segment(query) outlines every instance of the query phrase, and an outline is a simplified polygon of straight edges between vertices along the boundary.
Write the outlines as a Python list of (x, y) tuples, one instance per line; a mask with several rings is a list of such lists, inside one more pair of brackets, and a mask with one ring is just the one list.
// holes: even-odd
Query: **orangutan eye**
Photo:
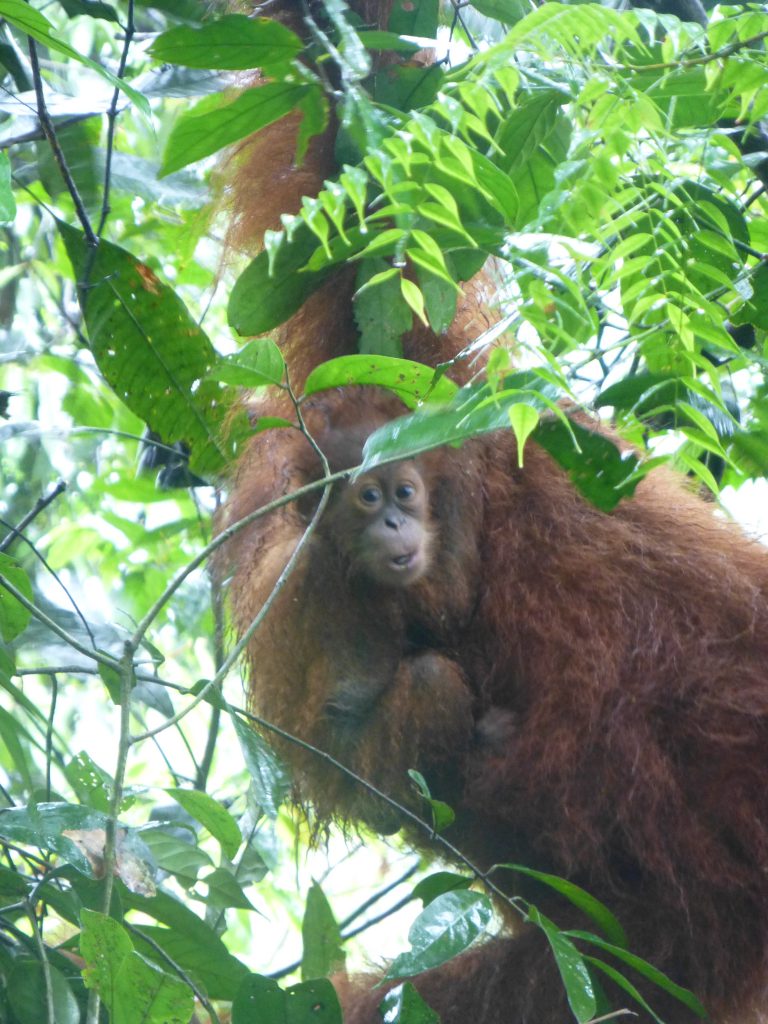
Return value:
[(410, 483), (405, 483), (398, 486), (396, 492), (396, 499), (403, 501), (407, 501), (413, 498), (415, 494), (415, 488)]
[(381, 497), (381, 491), (376, 487), (372, 486), (368, 486), (361, 491), (359, 497), (362, 502), (367, 505), (374, 505), (378, 503)]

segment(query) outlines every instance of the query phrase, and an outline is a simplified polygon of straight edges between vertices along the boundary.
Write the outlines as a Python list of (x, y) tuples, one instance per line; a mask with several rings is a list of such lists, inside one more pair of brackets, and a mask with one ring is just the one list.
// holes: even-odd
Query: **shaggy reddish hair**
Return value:
[[(657, 470), (611, 515), (590, 506), (543, 450), (529, 444), (522, 469), (511, 433), (501, 433), (422, 457), (417, 464), (430, 492), (436, 554), (425, 578), (402, 590), (351, 585), (333, 536), (333, 508), (249, 648), (253, 705), (267, 719), (339, 758), (357, 774), (409, 807), (418, 808), (406, 774), (410, 767), (424, 772), (434, 796), (452, 804), (458, 819), (445, 835), (482, 868), (513, 861), (566, 876), (609, 904), (628, 932), (629, 947), (696, 992), (717, 1021), (754, 1021), (764, 1000), (768, 943), (768, 554), (670, 474)], [(541, 932), (526, 926), (518, 937), (493, 941), (415, 982), (446, 1024), (552, 1024), (569, 1019), (563, 989)], [(235, 570), (231, 591), (235, 624), (244, 631), (264, 601), (307, 522), (293, 504), (239, 534), (229, 547)], [(318, 476), (317, 461), (299, 432), (282, 430), (258, 437), (241, 465), (227, 514), (230, 521)], [(390, 810), (325, 762), (288, 744), (280, 748), (294, 766), (301, 797), (312, 802), (321, 817), (363, 821), (385, 830), (395, 825)], [(314, 398), (307, 420), (320, 444), (346, 429), (363, 436), (396, 411), (393, 399), (360, 390)], [(329, 715), (327, 704), (339, 683), (353, 677), (372, 692), (365, 714), (352, 730)], [(382, 990), (342, 981), (347, 1022), (373, 1024)], [(552, 893), (523, 886), (523, 894), (562, 924), (592, 927)], [(644, 993), (673, 1021), (690, 1020), (689, 1010), (651, 990)], [(494, 879), (513, 891), (512, 874), (500, 873)]]

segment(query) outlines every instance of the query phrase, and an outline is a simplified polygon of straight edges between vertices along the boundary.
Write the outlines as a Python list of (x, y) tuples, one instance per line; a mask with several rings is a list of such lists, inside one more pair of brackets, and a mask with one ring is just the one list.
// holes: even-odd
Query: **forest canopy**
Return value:
[[(609, 511), (660, 461), (668, 460), (713, 498), (768, 476), (768, 56), (768, 12), (761, 4), (702, 6), (698, 0), (655, 0), (649, 4), (507, 1), (397, 3), (386, 27), (368, 25), (340, 0), (301, 9), (301, 32), (262, 17), (190, 0), (58, 0), (45, 4), (0, 0), (0, 798), (0, 1020), (9, 1024), (210, 1021), (262, 1019), (304, 1024), (323, 1000), (328, 1024), (341, 1020), (326, 982), (356, 935), (407, 903), (411, 947), (390, 968), (404, 979), (459, 952), (494, 925), (490, 900), (471, 884), (474, 872), (433, 872), (413, 886), (418, 861), (398, 848), (329, 839), (325, 878), (313, 881), (304, 850), (311, 830), (285, 804), (291, 780), (244, 708), (239, 645), (228, 630), (223, 587), (205, 569), (213, 550), (211, 518), (226, 489), (226, 473), (253, 429), (286, 429), (279, 423), (249, 423), (241, 408), (242, 389), (281, 387), (295, 400), (332, 387), (363, 383), (393, 389), (413, 414), (395, 430), (380, 430), (365, 449), (369, 464), (505, 428), (545, 446), (590, 501)], [(261, 239), (231, 228), (230, 182), (245, 140), (288, 117), (297, 127), (294, 161), (300, 167), (317, 135), (335, 123), (338, 170)], [(315, 368), (296, 388), (274, 335), (310, 296), (341, 266), (353, 267), (359, 352)], [(456, 368), (403, 361), (401, 337), (416, 323), (444, 332), (462, 301), (461, 284), (489, 265), (482, 315)], [(576, 1020), (596, 1015), (583, 949), (529, 907), (525, 911), (549, 936)], [(567, 883), (538, 876), (590, 914), (622, 971), (639, 971), (670, 992), (672, 983), (631, 958), (610, 911)], [(636, 455), (563, 421), (563, 402), (616, 421)], [(426, 1020), (407, 986), (391, 999), (391, 1021)], [(424, 792), (425, 821), (439, 834), (452, 812)]]

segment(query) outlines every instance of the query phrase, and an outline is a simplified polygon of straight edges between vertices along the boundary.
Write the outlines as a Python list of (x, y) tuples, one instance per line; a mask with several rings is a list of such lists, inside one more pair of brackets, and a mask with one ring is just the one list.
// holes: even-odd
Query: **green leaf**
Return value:
[(126, 959), (133, 951), (133, 945), (127, 932), (117, 921), (106, 915), (87, 909), (82, 909), (81, 917), (80, 952), (86, 962), (83, 977), (87, 987), (96, 989), (112, 1015), (116, 1000), (117, 978), (119, 971)]
[(358, 288), (354, 298), (354, 317), (360, 332), (359, 349), (361, 353), (399, 358), (402, 354), (401, 336), (412, 327), (412, 314), (401, 297), (398, 271), (385, 261), (378, 259), (366, 259), (361, 263), (356, 280)]
[(503, 381), (503, 390), (492, 390), (489, 385), (472, 385), (455, 392), (449, 404), (440, 409), (424, 407), (380, 428), (371, 435), (365, 445), (363, 470), (395, 458), (408, 458), (444, 444), (454, 444), (482, 434), (509, 427), (509, 408), (516, 403), (523, 401), (540, 409), (554, 408), (557, 392), (536, 373), (526, 371), (511, 375)]
[(456, 385), (447, 378), (436, 374), (434, 369), (423, 364), (408, 360), (385, 356), (354, 355), (341, 357), (323, 363), (310, 374), (305, 385), (305, 394), (309, 395), (341, 386), (358, 385), (374, 385), (386, 388), (396, 394), (407, 407), (414, 408), (422, 401), (442, 402), (451, 398), (457, 391)]
[(188, 1024), (194, 1009), (194, 994), (185, 982), (149, 963), (134, 950), (125, 958), (117, 974), (114, 993), (114, 1001), (110, 1015), (110, 1024)]
[(385, 978), (392, 979), (411, 976), (444, 963), (464, 951), (488, 928), (493, 916), (492, 906), (488, 897), (483, 894), (469, 891), (452, 891), (439, 896), (422, 911), (409, 930), (410, 952), (402, 954), (395, 959), (386, 973)]
[(6, 748), (10, 761), (18, 773), (20, 782), (28, 794), (39, 780), (39, 776), (35, 769), (32, 748), (41, 746), (32, 737), (28, 731), (20, 725), (17, 714), (13, 714), (0, 706), (0, 739)]
[(15, 218), (16, 212), (16, 205), (12, 190), (11, 172), (10, 161), (7, 153), (3, 151), (0, 155), (0, 222), (8, 224), (12, 222)]
[(303, 981), (324, 977), (344, 967), (345, 957), (340, 930), (330, 905), (321, 886), (314, 881), (308, 892), (302, 924), (302, 939), (303, 947), (301, 967), (301, 976)]
[[(230, 953), (212, 927), (177, 899), (164, 892), (148, 897), (126, 891), (125, 887), (119, 887), (123, 905), (163, 924), (162, 928), (142, 927), (173, 959), (202, 982), (211, 998), (231, 1001), (243, 978), (249, 975), (246, 966)], [(138, 938), (134, 944), (152, 960), (159, 956), (149, 945), (144, 947)]]
[(539, 414), (537, 410), (523, 401), (512, 406), (509, 410), (509, 421), (517, 441), (518, 455), (518, 466), (523, 467), (523, 451), (527, 439), (539, 424)]
[(101, 372), (123, 402), (169, 445), (181, 441), (190, 447), (192, 469), (204, 475), (221, 469), (232, 453), (218, 438), (227, 410), (226, 394), (217, 382), (203, 380), (216, 357), (212, 344), (174, 291), (146, 265), (124, 249), (102, 240), (96, 250), (89, 249), (80, 230), (58, 221), (58, 226), (79, 285), (89, 270), (87, 289), (80, 288), (79, 295), (92, 351)]
[(633, 984), (617, 970), (599, 959), (585, 955), (584, 959), (587, 964), (597, 968), (609, 977), (614, 983), (625, 991), (659, 1024), (664, 1024), (663, 1019), (658, 1016)]
[(503, 864), (502, 867), (533, 878), (561, 894), (598, 924), (611, 942), (626, 948), (626, 936), (622, 927), (618, 920), (606, 906), (580, 887), (561, 877), (545, 873), (516, 864)]
[(102, 680), (112, 702), (117, 706), (121, 705), (122, 683), (120, 671), (113, 667), (102, 663), (98, 667), (99, 675)]
[(417, 284), (404, 277), (400, 277), (400, 286), (402, 295), (408, 305), (425, 326), (428, 326), (428, 322), (424, 302), (424, 298)]
[[(520, 104), (509, 112), (502, 122), (496, 134), (496, 141), (505, 155), (499, 162), (501, 169), (508, 173), (523, 167), (531, 159), (557, 125), (557, 116), (560, 108), (567, 99), (563, 92), (553, 89), (545, 89), (528, 96), (520, 96)], [(529, 8), (528, 0), (518, 0), (522, 4)]]
[(455, 812), (446, 802), (433, 798), (425, 778), (421, 773), (413, 769), (409, 769), (408, 774), (415, 785), (424, 801), (428, 804), (431, 813), (433, 830), (439, 833), (455, 822)]
[(595, 1015), (597, 1004), (593, 982), (583, 958), (566, 934), (560, 931), (553, 922), (543, 915), (534, 907), (529, 907), (528, 919), (543, 930), (548, 940), (556, 961), (566, 992), (569, 1004), (577, 1020), (581, 1024), (592, 1019)]
[(514, 25), (534, 9), (530, 0), (473, 0), (472, 6), (481, 14), (494, 19), (508, 26)]
[(284, 381), (285, 363), (279, 348), (273, 341), (266, 339), (257, 339), (245, 345), (239, 352), (218, 361), (209, 372), (208, 377), (241, 387), (250, 388), (272, 385), (279, 385)]
[[(420, 409), (377, 429), (365, 442), (362, 472), (387, 461), (410, 457), (445, 444), (452, 444), (509, 426), (511, 407), (522, 402), (536, 409), (558, 411), (550, 395), (554, 390), (531, 372), (512, 374), (503, 383), (503, 390), (493, 392), (486, 386), (465, 388), (458, 392), (450, 404), (441, 410)], [(532, 436), (568, 473), (575, 486), (589, 501), (604, 511), (612, 510), (622, 498), (631, 496), (639, 483), (638, 458), (632, 452), (623, 453), (604, 435), (589, 430), (572, 421), (557, 419), (539, 424)]]
[(86, 751), (81, 751), (66, 764), (64, 769), (67, 779), (83, 804), (105, 814), (110, 812), (114, 783), (112, 777), (95, 763)]
[(428, 1006), (411, 983), (407, 982), (389, 990), (379, 1007), (379, 1011), (386, 1024), (440, 1024), (440, 1018), (437, 1013)]
[(661, 971), (646, 961), (625, 949), (605, 941), (591, 933), (575, 930), (564, 933), (571, 937), (582, 940), (602, 950), (611, 954), (649, 980), (661, 989), (672, 995), (690, 1009), (695, 1015), (703, 1020), (707, 1018), (706, 1010), (694, 994), (687, 989), (675, 983)]
[[(5, 993), (13, 1013), (13, 1020), (19, 1024), (40, 1024), (49, 1020), (47, 1007), (45, 975), (41, 961), (20, 958), (14, 961), (6, 977)], [(79, 1024), (81, 1019), (79, 1007), (71, 988), (65, 977), (54, 967), (48, 964), (55, 1024)]]
[(159, 868), (174, 875), (185, 889), (191, 888), (196, 883), (200, 870), (213, 868), (214, 864), (210, 856), (191, 841), (197, 838), (192, 831), (190, 839), (186, 840), (178, 837), (186, 833), (178, 825), (169, 823), (168, 828), (173, 828), (173, 835), (163, 828), (143, 828), (140, 835), (151, 853), (154, 861)]
[(156, 60), (189, 67), (231, 70), (264, 69), (289, 62), (301, 52), (303, 45), (299, 37), (279, 22), (264, 18), (252, 18), (242, 14), (229, 14), (198, 27), (181, 25), (159, 35), (148, 50)]
[(373, 30), (359, 30), (357, 34), (360, 41), (368, 50), (396, 52), (412, 56), (418, 52), (421, 48), (419, 44), (403, 38), (397, 34), (392, 32)]
[[(31, 618), (31, 612), (23, 605), (7, 590), (3, 586), (0, 580), (0, 635), (5, 642), (11, 642), (25, 630)], [(4, 577), (12, 585), (29, 601), (33, 602), (34, 598), (32, 587), (26, 572), (21, 568), (15, 560), (4, 554), (0, 553), (0, 577)]]
[(439, 13), (439, 0), (421, 0), (417, 3), (406, 0), (394, 0), (388, 22), (387, 28), (394, 34), (432, 39), (436, 38)]
[(99, 0), (60, 0), (62, 7), (70, 18), (82, 15), (119, 24), (119, 17), (115, 9), (110, 5)]
[[(644, 395), (650, 395), (660, 386), (671, 384), (676, 390), (679, 385), (667, 376), (644, 372), (631, 375), (602, 390), (595, 401), (595, 408), (602, 408), (610, 406), (621, 410), (633, 408)], [(665, 398), (662, 402), (669, 400)]]
[(26, 898), (32, 881), (19, 874), (16, 870), (0, 865), (0, 898), (5, 903), (11, 903)]
[(425, 907), (439, 896), (446, 892), (469, 888), (474, 880), (472, 877), (464, 876), (445, 871), (438, 871), (421, 880), (414, 888), (412, 894), (413, 898), (421, 899)]
[[(57, 138), (65, 162), (85, 208), (92, 217), (99, 209), (103, 198), (104, 154), (99, 150), (100, 128), (94, 119), (70, 124), (64, 123), (56, 127)], [(62, 174), (59, 163), (49, 146), (41, 148), (38, 166), (41, 181), (51, 196), (69, 195), (69, 185)]]
[(0, 0), (0, 16), (15, 26), (23, 33), (57, 52), (63, 53), (70, 58), (90, 68), (128, 96), (148, 118), (152, 115), (147, 99), (125, 82), (91, 59), (79, 53), (61, 38), (61, 33), (38, 11), (22, 0)]
[(328, 275), (329, 268), (314, 272), (302, 270), (316, 247), (316, 239), (308, 227), (302, 224), (292, 235), (290, 241), (285, 233), (280, 233), (269, 251), (261, 252), (238, 278), (231, 290), (228, 307), (228, 318), (230, 326), (241, 335), (256, 335), (265, 333), (279, 326), (297, 311), (308, 297), (319, 288)]
[(242, 838), (237, 824), (225, 807), (207, 793), (198, 790), (171, 788), (165, 791), (184, 808), (187, 813), (205, 827), (220, 844), (225, 855), (230, 859), (234, 858), (242, 842)]
[(179, 118), (169, 136), (162, 161), (161, 174), (165, 175), (212, 154), (278, 120), (299, 106), (317, 86), (299, 82), (273, 82), (243, 91), (229, 104), (218, 95), (209, 96)]
[(282, 990), (274, 979), (252, 974), (243, 980), (232, 1005), (232, 1024), (253, 1024), (257, 1021), (261, 1024), (305, 1024), (310, 1020), (315, 1024), (342, 1024), (342, 1017), (338, 997), (330, 981), (321, 979), (301, 983)]
[(205, 901), (207, 906), (214, 908), (234, 908), (244, 910), (254, 910), (253, 906), (246, 896), (241, 885), (230, 869), (220, 866), (200, 880), (208, 887), (208, 895)]
[[(104, 831), (106, 824), (106, 816), (83, 806), (60, 801), (31, 805), (26, 808), (7, 808), (0, 815), (0, 836), (13, 843), (27, 844), (56, 853), (66, 862), (71, 864), (84, 874), (91, 876), (91, 868), (87, 858), (73, 841), (63, 833), (68, 832), (88, 832), (96, 830)], [(130, 844), (135, 842), (135, 833), (125, 828), (125, 843)]]
[(567, 425), (558, 420), (540, 424), (533, 437), (567, 472), (573, 484), (590, 502), (603, 511), (610, 511), (618, 505), (619, 501), (632, 496), (640, 480), (638, 456), (631, 452), (622, 453), (612, 441), (596, 431), (589, 430), (571, 420)]
[(232, 714), (232, 719), (249, 772), (259, 805), (270, 818), (275, 818), (279, 809), (289, 790), (289, 779), (286, 771), (279, 758), (258, 732)]
[(736, 324), (751, 323), (764, 330), (768, 330), (768, 264), (761, 262), (752, 275), (751, 282), (753, 293), (749, 301), (745, 304), (737, 308), (733, 316), (733, 322)]
[(426, 267), (424, 261), (416, 258), (416, 254), (413, 250), (409, 250), (409, 254), (414, 263), (417, 263), (417, 280), (423, 296), (430, 327), (438, 335), (445, 333), (455, 319), (460, 291), (453, 280), (445, 276), (430, 272)]

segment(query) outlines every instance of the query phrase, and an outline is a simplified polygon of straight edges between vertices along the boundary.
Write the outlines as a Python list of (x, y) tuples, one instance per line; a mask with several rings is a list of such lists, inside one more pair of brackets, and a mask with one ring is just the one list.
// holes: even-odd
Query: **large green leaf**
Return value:
[(612, 955), (618, 960), (631, 967), (641, 975), (653, 982), (656, 986), (672, 995), (690, 1009), (695, 1015), (703, 1020), (707, 1018), (706, 1011), (696, 996), (687, 989), (677, 984), (656, 967), (629, 951), (604, 940), (588, 932), (576, 930), (565, 932), (569, 937), (585, 941)]
[(301, 270), (317, 247), (317, 238), (306, 225), (301, 224), (292, 234), (290, 240), (284, 232), (275, 242), (270, 252), (264, 251), (254, 259), (236, 281), (229, 298), (228, 315), (230, 326), (241, 335), (256, 335), (265, 333), (277, 327), (297, 311), (308, 297), (319, 288), (328, 275), (328, 268), (317, 272)]
[(6, 808), (0, 816), (0, 837), (12, 843), (35, 846), (41, 849), (50, 850), (85, 874), (91, 874), (91, 868), (88, 859), (73, 841), (65, 836), (63, 832), (82, 832), (106, 829), (106, 816), (81, 806), (59, 802), (33, 804), (26, 808)]
[(209, 794), (198, 790), (172, 788), (165, 791), (175, 800), (194, 818), (204, 826), (221, 845), (223, 851), (228, 858), (233, 859), (241, 844), (242, 840), (239, 828), (227, 809), (222, 804)]
[(266, 18), (252, 18), (242, 14), (229, 14), (199, 26), (178, 26), (159, 35), (148, 50), (155, 59), (189, 67), (231, 70), (264, 69), (287, 62), (298, 55), (303, 46), (302, 41), (284, 25)]
[[(530, 371), (510, 375), (499, 390), (493, 391), (487, 386), (462, 388), (449, 405), (437, 410), (423, 408), (383, 425), (369, 437), (364, 447), (363, 471), (393, 459), (414, 457), (420, 453), (447, 444), (455, 444), (486, 433), (509, 428), (511, 409), (521, 402), (540, 412), (555, 410), (554, 389)], [(601, 434), (566, 420), (564, 414), (558, 411), (558, 415), (539, 424), (532, 434), (532, 439), (546, 450), (568, 473), (573, 483), (586, 498), (604, 511), (612, 510), (621, 499), (632, 495), (639, 481), (637, 455), (620, 451), (612, 441)]]
[[(148, 927), (147, 932), (170, 956), (202, 981), (212, 998), (232, 1000), (238, 987), (248, 972), (244, 964), (231, 954), (212, 927), (175, 897), (161, 891), (152, 896), (131, 893), (121, 886), (120, 893), (124, 907), (136, 910), (166, 927), (160, 928)], [(137, 948), (162, 964), (157, 952), (137, 941)], [(85, 880), (78, 885), (83, 889)]]
[[(5, 642), (9, 642), (21, 634), (26, 628), (30, 620), (31, 613), (19, 600), (0, 584), (0, 636)], [(0, 554), (0, 576), (4, 577), (25, 597), (31, 602), (33, 601), (33, 591), (27, 574), (18, 564), (15, 560), (4, 554)]]
[[(40, 960), (16, 959), (6, 976), (4, 988), (13, 1013), (13, 1020), (21, 1024), (40, 1024), (49, 1020), (46, 999), (46, 973)], [(81, 1018), (79, 1008), (71, 988), (65, 977), (49, 963), (47, 972), (51, 987), (51, 996), (56, 1024), (79, 1024)]]
[[(168, 174), (218, 151), (276, 121), (303, 104), (309, 103), (308, 110), (315, 112), (317, 105), (318, 85), (297, 81), (268, 83), (242, 92), (228, 104), (220, 95), (209, 96), (179, 118), (170, 134), (164, 153), (161, 174)], [(314, 125), (316, 131), (322, 129), (324, 122)]]
[(558, 419), (540, 424), (533, 436), (535, 441), (544, 448), (567, 472), (574, 486), (594, 505), (604, 511), (612, 511), (621, 500), (632, 496), (641, 478), (638, 472), (639, 460), (635, 453), (620, 450), (613, 441), (598, 432), (584, 428), (580, 424), (571, 422), (567, 425)]
[(414, 922), (409, 931), (410, 951), (397, 957), (390, 966), (385, 977), (391, 979), (411, 976), (431, 968), (438, 966), (467, 949), (489, 926), (493, 915), (492, 906), (488, 897), (483, 894), (467, 890), (455, 890), (441, 895), (427, 905)]
[(10, 162), (7, 153), (2, 153), (0, 156), (0, 222), (5, 223), (9, 223), (14, 220), (16, 212), (16, 206), (12, 191)]
[(585, 890), (564, 878), (515, 864), (506, 864), (500, 866), (532, 878), (562, 894), (574, 905), (583, 911), (600, 926), (609, 940), (616, 945), (626, 947), (626, 936), (622, 927), (615, 915), (603, 904)]
[(321, 364), (307, 377), (304, 393), (308, 395), (342, 386), (359, 385), (373, 385), (385, 388), (397, 395), (406, 406), (414, 408), (423, 401), (446, 402), (456, 394), (457, 387), (449, 378), (436, 375), (435, 370), (427, 365), (404, 359), (382, 355), (353, 355), (339, 357)]
[(499, 166), (508, 173), (515, 171), (526, 164), (534, 153), (555, 127), (559, 110), (567, 98), (562, 92), (552, 89), (545, 89), (528, 96), (521, 97), (520, 104), (507, 114), (499, 127), (495, 140), (504, 155), (498, 159)]
[(569, 1003), (578, 1022), (582, 1024), (594, 1017), (597, 1006), (594, 984), (584, 959), (566, 934), (558, 929), (554, 923), (538, 911), (535, 907), (530, 907), (527, 918), (542, 929), (547, 938), (556, 961)]
[(101, 65), (80, 53), (66, 42), (50, 22), (37, 10), (22, 0), (0, 0), (0, 16), (19, 29), (20, 31), (46, 46), (90, 68), (117, 88), (123, 91), (139, 108), (145, 115), (150, 116), (150, 109), (147, 99), (125, 81), (117, 77)]
[(262, 736), (249, 726), (233, 715), (232, 719), (251, 778), (257, 800), (264, 811), (270, 818), (276, 818), (279, 807), (288, 793), (289, 781), (286, 770), (277, 755), (268, 745)]
[(385, 996), (380, 1005), (379, 1010), (386, 1024), (440, 1024), (440, 1019), (437, 1013), (426, 1004), (411, 982), (407, 982), (390, 990)]
[(301, 976), (304, 981), (320, 977), (324, 977), (343, 967), (345, 959), (340, 930), (328, 900), (320, 885), (314, 881), (308, 892), (302, 924), (302, 941), (303, 945), (301, 969)]
[[(230, 453), (218, 437), (227, 407), (227, 394), (217, 382), (204, 379), (215, 358), (214, 347), (175, 292), (138, 258), (117, 246), (102, 240), (96, 250), (88, 248), (81, 231), (59, 221), (59, 228), (76, 276), (91, 349), (102, 374), (120, 398), (168, 444), (183, 442), (190, 447), (192, 467), (202, 475), (220, 470), (228, 460)], [(84, 275), (88, 274), (88, 284), (83, 289)]]
[(439, 0), (421, 0), (417, 4), (407, 0), (396, 0), (392, 5), (387, 28), (391, 31), (400, 35), (434, 38), (436, 36), (439, 10)]
[(310, 1020), (315, 1024), (341, 1024), (342, 1018), (340, 1005), (332, 983), (326, 979), (318, 979), (301, 983), (282, 990), (274, 979), (254, 974), (244, 979), (232, 1004), (232, 1024), (305, 1024)]

